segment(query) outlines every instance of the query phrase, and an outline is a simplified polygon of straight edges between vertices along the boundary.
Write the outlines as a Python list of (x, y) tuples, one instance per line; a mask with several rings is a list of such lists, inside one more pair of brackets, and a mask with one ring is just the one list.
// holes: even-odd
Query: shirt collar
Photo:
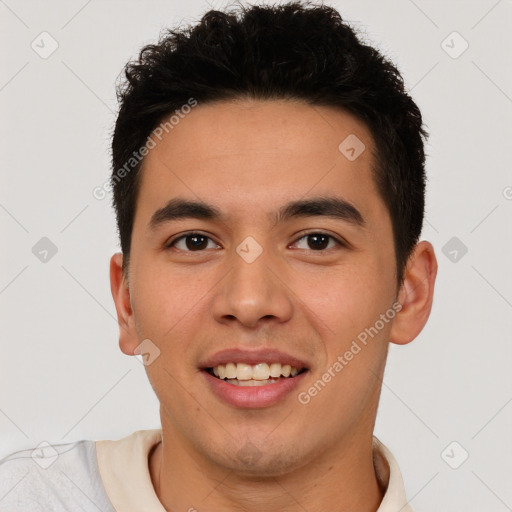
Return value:
[[(119, 440), (104, 440), (95, 442), (99, 472), (106, 492), (115, 510), (126, 512), (138, 512), (142, 510), (150, 512), (166, 512), (155, 492), (152, 483), (148, 463), (148, 456), (152, 448), (161, 441), (162, 435), (161, 429), (137, 431)], [(407, 502), (402, 476), (398, 464), (389, 449), (374, 436), (373, 441), (373, 460), (378, 482), (384, 494), (381, 504), (376, 512), (413, 512)]]

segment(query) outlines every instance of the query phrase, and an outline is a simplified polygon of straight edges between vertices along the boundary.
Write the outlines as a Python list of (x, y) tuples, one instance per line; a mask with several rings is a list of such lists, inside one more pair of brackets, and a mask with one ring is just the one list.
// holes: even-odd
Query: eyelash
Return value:
[[(336, 243), (338, 247), (348, 247), (348, 244), (328, 233), (320, 231), (312, 231), (310, 232), (304, 233), (296, 239), (294, 243), (296, 243), (304, 238), (313, 235), (322, 235), (328, 237)], [(170, 249), (179, 241), (186, 238), (191, 236), (198, 235), (206, 238), (213, 241), (209, 236), (203, 234), (203, 233), (191, 231), (184, 234), (172, 240), (165, 245), (165, 249)], [(329, 249), (325, 249), (315, 250), (311, 249), (307, 252), (315, 252), (320, 253), (329, 251)], [(206, 249), (195, 251), (178, 249), (178, 250), (191, 253), (196, 252), (204, 252)]]

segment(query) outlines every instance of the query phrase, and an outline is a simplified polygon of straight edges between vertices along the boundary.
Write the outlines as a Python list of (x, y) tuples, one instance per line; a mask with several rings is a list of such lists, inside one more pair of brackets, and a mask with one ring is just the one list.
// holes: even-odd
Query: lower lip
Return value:
[(261, 408), (268, 407), (277, 403), (283, 399), (299, 386), (307, 372), (305, 371), (292, 378), (286, 378), (282, 379), (277, 382), (260, 386), (239, 386), (231, 384), (210, 374), (207, 370), (203, 370), (202, 373), (215, 394), (224, 401), (233, 406), (241, 408)]

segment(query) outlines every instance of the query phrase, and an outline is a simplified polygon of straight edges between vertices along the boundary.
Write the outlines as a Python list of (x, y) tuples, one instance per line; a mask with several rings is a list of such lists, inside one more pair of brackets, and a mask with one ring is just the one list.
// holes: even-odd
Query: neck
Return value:
[(270, 507), (285, 512), (318, 512), (332, 509), (335, 502), (337, 511), (376, 512), (383, 497), (373, 466), (372, 434), (353, 436), (348, 436), (335, 446), (329, 444), (329, 449), (316, 455), (306, 464), (279, 476), (249, 476), (215, 464), (186, 444), (186, 440), (175, 430), (162, 428), (163, 442), (158, 444), (149, 456), (150, 473), (156, 494), (167, 511), (203, 509), (225, 511), (267, 512)]

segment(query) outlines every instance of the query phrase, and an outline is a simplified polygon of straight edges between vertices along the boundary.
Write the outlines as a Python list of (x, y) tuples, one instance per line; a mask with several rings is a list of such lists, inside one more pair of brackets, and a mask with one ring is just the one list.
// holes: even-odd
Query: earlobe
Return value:
[(434, 288), (437, 271), (437, 262), (433, 247), (428, 241), (418, 243), (410, 257), (405, 271), (404, 280), (399, 292), (398, 300), (403, 308), (395, 317), (391, 331), (390, 341), (396, 344), (407, 344), (416, 338), (425, 325), (431, 312)]
[(123, 263), (123, 253), (116, 253), (111, 257), (110, 264), (110, 279), (111, 291), (116, 309), (120, 331), (119, 340), (119, 344), (122, 352), (128, 355), (134, 355), (134, 350), (139, 344), (135, 329), (133, 313), (130, 298), (130, 291), (124, 275), (122, 267)]

